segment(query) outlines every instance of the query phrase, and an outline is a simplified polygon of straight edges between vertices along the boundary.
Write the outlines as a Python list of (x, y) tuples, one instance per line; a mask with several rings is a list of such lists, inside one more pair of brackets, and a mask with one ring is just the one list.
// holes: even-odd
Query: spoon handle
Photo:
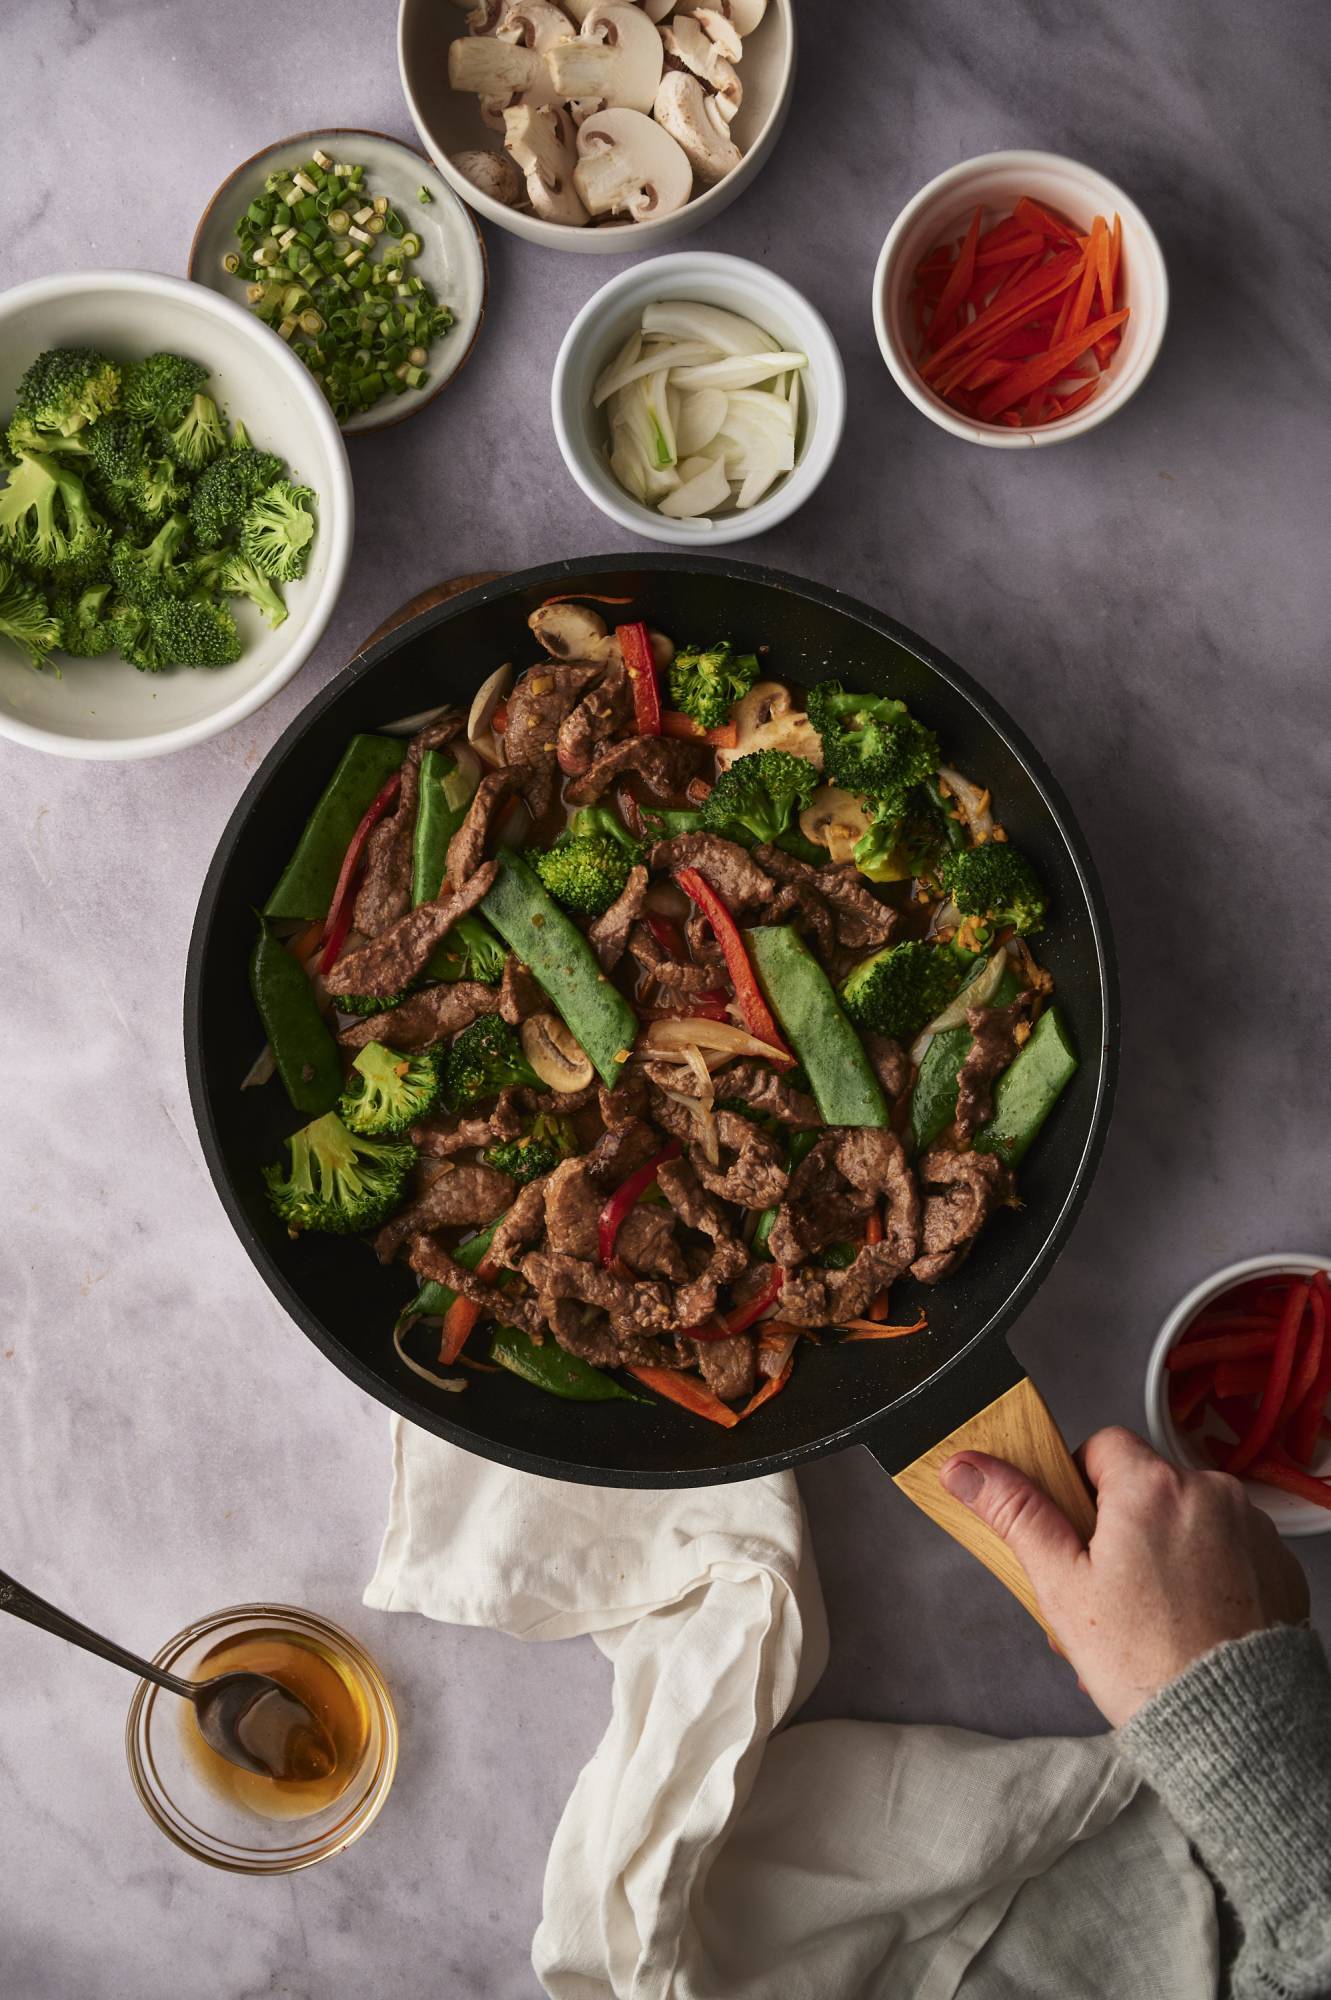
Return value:
[(0, 1609), (70, 1642), (174, 1693), (192, 1700), (195, 1691), (192, 1683), (173, 1676), (97, 1633), (41, 1598), (0, 1569)]

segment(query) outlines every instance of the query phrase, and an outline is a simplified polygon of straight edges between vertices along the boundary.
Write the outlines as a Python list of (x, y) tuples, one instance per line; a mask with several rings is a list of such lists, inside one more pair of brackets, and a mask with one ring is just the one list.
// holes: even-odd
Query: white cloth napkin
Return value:
[(1111, 1738), (1002, 1741), (955, 1729), (828, 1721), (780, 1728), (820, 1676), (828, 1651), (822, 1601), (795, 1480), (790, 1474), (718, 1488), (643, 1493), (563, 1484), (505, 1470), (393, 1420), (394, 1475), (387, 1530), (367, 1606), (499, 1629), (529, 1641), (590, 1634), (615, 1667), (612, 1713), (605, 1735), (571, 1795), (551, 1848), (533, 1965), (553, 2000), (1024, 2000), (1211, 2000), (1217, 1987), (1217, 1950), (1211, 1889), (1163, 1808), (1115, 1755)]

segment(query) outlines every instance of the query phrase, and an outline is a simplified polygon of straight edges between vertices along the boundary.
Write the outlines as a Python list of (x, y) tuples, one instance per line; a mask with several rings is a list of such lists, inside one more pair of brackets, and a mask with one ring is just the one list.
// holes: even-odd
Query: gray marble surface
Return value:
[[(1110, 1419), (1138, 1423), (1144, 1356), (1162, 1314), (1187, 1284), (1233, 1255), (1286, 1247), (1329, 1251), (1325, 1005), (1328, 576), (1327, 275), (1314, 243), (1331, 36), (1317, 0), (1256, 14), (1233, 0), (1036, 1), (990, 10), (959, 0), (805, 0), (798, 95), (779, 153), (743, 200), (695, 242), (767, 260), (822, 306), (844, 348), (852, 406), (846, 446), (814, 505), (744, 553), (849, 589), (931, 636), (1011, 707), (1060, 774), (1099, 859), (1118, 931), (1124, 997), (1123, 1084), (1099, 1180), (1065, 1255), (1013, 1338), (1073, 1438)], [(319, 1607), (360, 1634), (382, 1661), (401, 1703), (405, 1751), (395, 1797), (371, 1837), (333, 1865), (284, 1881), (251, 1884), (198, 1868), (154, 1833), (128, 1787), (119, 1740), (129, 1683), (20, 1626), (0, 1632), (0, 1990), (7, 2000), (344, 2000), (366, 1993), (525, 1997), (545, 1851), (564, 1798), (603, 1725), (609, 1675), (589, 1644), (540, 1648), (366, 1613), (358, 1603), (381, 1533), (388, 1470), (387, 1421), (278, 1312), (232, 1235), (203, 1169), (186, 1098), (180, 1031), (182, 965), (198, 884), (235, 797), (273, 739), (389, 609), (442, 574), (632, 548), (570, 485), (551, 437), (545, 381), (563, 327), (608, 269), (491, 235), (492, 313), (466, 374), (424, 417), (351, 448), (361, 527), (345, 595), (321, 650), (277, 701), (227, 738), (173, 759), (124, 767), (63, 763), (0, 746), (0, 945), (13, 1026), (0, 1163), (0, 1559), (39, 1589), (145, 1649), (211, 1606), (267, 1595)], [(3, 278), (120, 263), (181, 272), (197, 211), (235, 161), (285, 131), (341, 122), (411, 135), (396, 76), (390, 10), (331, 0), (299, 22), (260, 3), (10, 0), (4, 11)], [(1012, 143), (1076, 153), (1123, 181), (1158, 226), (1175, 290), (1168, 342), (1147, 390), (1103, 433), (1050, 453), (989, 454), (947, 438), (906, 405), (880, 365), (867, 308), (873, 259), (891, 217), (918, 184), (958, 158)], [(1012, 1601), (899, 1497), (864, 1453), (851, 1451), (802, 1475), (830, 1607), (834, 1656), (811, 1713), (955, 1721), (1003, 1733), (1093, 1729), (1097, 1719)], [(1304, 1545), (1321, 1629), (1331, 1629), (1331, 1539)]]

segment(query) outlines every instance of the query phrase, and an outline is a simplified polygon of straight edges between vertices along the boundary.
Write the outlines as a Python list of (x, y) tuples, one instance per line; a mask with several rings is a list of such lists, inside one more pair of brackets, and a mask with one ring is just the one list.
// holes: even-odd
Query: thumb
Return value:
[(1048, 1608), (1078, 1557), (1086, 1551), (1080, 1535), (1060, 1509), (1032, 1480), (1006, 1461), (982, 1453), (968, 1452), (951, 1457), (940, 1469), (940, 1479), (946, 1490), (969, 1509), (1004, 1541), (1027, 1574), (1039, 1600)]

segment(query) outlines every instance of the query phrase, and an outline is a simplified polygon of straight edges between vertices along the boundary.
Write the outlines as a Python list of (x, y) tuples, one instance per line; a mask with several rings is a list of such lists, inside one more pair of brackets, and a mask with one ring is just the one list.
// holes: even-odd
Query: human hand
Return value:
[(1097, 1500), (1098, 1520), (1089, 1547), (1053, 1501), (1006, 1461), (975, 1452), (961, 1452), (941, 1467), (942, 1484), (1000, 1536), (1028, 1574), (1042, 1614), (1085, 1689), (1112, 1726), (1122, 1726), (1155, 1693), (1204, 1653), (1224, 1641), (1281, 1623), (1297, 1623), (1307, 1615), (1310, 1600), (1304, 1573), (1267, 1516), (1251, 1504), (1239, 1479), (1217, 1471), (1181, 1471), (1163, 1460), (1138, 1436), (1120, 1427), (1093, 1434), (1077, 1456)]

